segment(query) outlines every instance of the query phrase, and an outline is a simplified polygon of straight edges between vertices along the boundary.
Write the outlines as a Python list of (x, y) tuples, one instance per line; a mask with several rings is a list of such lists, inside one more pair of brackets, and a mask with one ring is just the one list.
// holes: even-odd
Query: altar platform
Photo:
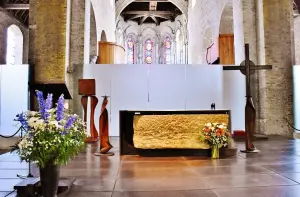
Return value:
[[(255, 143), (262, 153), (245, 155), (240, 153), (235, 156), (224, 159), (215, 160), (205, 157), (160, 157), (120, 156), (119, 147), (119, 138), (112, 138), (111, 141), (114, 147), (111, 151), (115, 152), (115, 156), (109, 157), (96, 157), (93, 153), (99, 151), (99, 144), (88, 145), (85, 150), (61, 169), (61, 177), (73, 177), (77, 179), (69, 192), (62, 196), (69, 197), (171, 197), (259, 197), (272, 197), (276, 196), (295, 197), (299, 195), (300, 191), (300, 151), (300, 140), (292, 140), (282, 137), (269, 137), (269, 141), (258, 141)], [(16, 174), (27, 175), (27, 164), (19, 162), (18, 156), (14, 154), (5, 154), (0, 156), (0, 197), (5, 197), (8, 193), (13, 191), (13, 185), (20, 181), (21, 179), (16, 178)], [(237, 142), (239, 149), (244, 149), (244, 143)], [(15, 192), (8, 197), (16, 197)]]
[[(201, 139), (201, 133), (203, 128), (206, 123), (225, 123), (228, 127), (229, 132), (231, 132), (231, 110), (189, 110), (155, 111), (146, 111), (120, 110), (120, 150), (121, 155), (161, 156), (205, 156), (210, 157), (211, 152), (208, 144)], [(228, 152), (226, 147), (219, 152), (222, 156), (231, 156), (236, 154), (236, 149)]]

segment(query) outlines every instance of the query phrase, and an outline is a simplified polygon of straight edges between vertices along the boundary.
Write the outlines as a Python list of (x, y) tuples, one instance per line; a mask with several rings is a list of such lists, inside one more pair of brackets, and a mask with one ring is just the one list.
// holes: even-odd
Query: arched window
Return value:
[(169, 36), (167, 36), (164, 41), (164, 50), (165, 64), (171, 64), (171, 40)]
[(145, 63), (148, 64), (152, 64), (153, 60), (153, 42), (150, 38), (146, 40), (145, 43)]
[(127, 63), (130, 64), (134, 64), (134, 41), (132, 37), (133, 36), (129, 36), (127, 42)]
[(19, 27), (15, 25), (12, 25), (8, 28), (7, 33), (7, 41), (6, 60), (6, 64), (9, 65), (21, 64), (23, 63), (22, 58), (23, 60), (23, 35)]

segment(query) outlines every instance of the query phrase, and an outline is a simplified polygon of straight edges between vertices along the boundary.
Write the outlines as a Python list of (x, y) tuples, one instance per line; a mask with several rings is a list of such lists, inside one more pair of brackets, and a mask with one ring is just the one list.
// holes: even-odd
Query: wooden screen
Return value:
[(235, 64), (235, 60), (234, 43), (234, 35), (232, 34), (220, 34), (219, 37), (219, 50), (220, 64), (227, 65), (231, 65)]

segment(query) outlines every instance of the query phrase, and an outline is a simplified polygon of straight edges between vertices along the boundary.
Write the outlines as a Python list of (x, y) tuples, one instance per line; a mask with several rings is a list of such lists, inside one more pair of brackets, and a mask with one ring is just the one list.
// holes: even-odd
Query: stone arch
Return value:
[(204, 64), (208, 64), (212, 63), (211, 56), (212, 52), (211, 50), (214, 44), (217, 44), (213, 42), (213, 33), (210, 27), (208, 28), (207, 28), (204, 34), (203, 40), (202, 55), (202, 59)]
[(234, 28), (233, 7), (233, 3), (232, 1), (228, 1), (225, 5), (221, 15), (219, 29), (219, 36), (218, 41), (219, 45), (218, 48), (218, 52), (220, 59), (220, 63), (223, 64), (227, 65), (231, 65), (235, 63), (235, 46), (234, 39), (235, 41), (234, 34)]
[(18, 26), (13, 24), (14, 25), (9, 26), (7, 30), (7, 35), (6, 58), (6, 64), (14, 65), (15, 64), (22, 64), (23, 62), (23, 34), (21, 30)]
[(233, 12), (233, 5), (232, 1), (229, 1), (225, 6), (222, 12), (221, 18), (220, 21), (219, 30), (219, 34), (233, 34), (234, 32)]
[(97, 56), (97, 46), (98, 48), (97, 39), (97, 33), (96, 20), (94, 12), (94, 10), (93, 6), (91, 6), (90, 21), (90, 56), (91, 58)]
[[(116, 14), (116, 20), (118, 20), (118, 18), (123, 10), (124, 9), (131, 3), (135, 1), (136, 0), (118, 0), (116, 3), (116, 8), (115, 6)], [(184, 0), (168, 0), (172, 3), (179, 8), (184, 15), (187, 15), (188, 11), (188, 2)]]
[(101, 40), (103, 42), (107, 42), (107, 39), (106, 34), (104, 30), (102, 30), (101, 35), (100, 41)]

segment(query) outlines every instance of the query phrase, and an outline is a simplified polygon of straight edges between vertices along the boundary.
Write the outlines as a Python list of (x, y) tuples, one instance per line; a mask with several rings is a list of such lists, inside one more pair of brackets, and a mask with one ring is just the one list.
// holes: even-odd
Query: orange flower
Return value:
[(205, 131), (207, 132), (210, 132), (210, 129), (208, 128), (207, 127)]
[(228, 131), (227, 134), (228, 137), (231, 136), (231, 135)]
[(208, 136), (206, 136), (206, 139), (210, 139), (210, 137)]

